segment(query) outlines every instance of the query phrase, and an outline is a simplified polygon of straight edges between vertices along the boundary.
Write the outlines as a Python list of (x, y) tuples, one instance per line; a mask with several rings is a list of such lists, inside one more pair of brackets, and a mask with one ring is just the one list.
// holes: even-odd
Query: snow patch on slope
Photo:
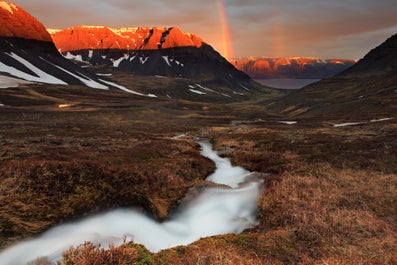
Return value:
[(157, 98), (157, 96), (153, 94), (148, 94), (146, 95), (139, 92), (134, 91), (127, 88), (121, 85), (117, 84), (113, 82), (108, 81), (100, 79), (99, 79), (100, 81), (105, 83), (109, 85), (117, 88), (123, 91), (133, 94), (141, 96), (151, 97), (153, 98)]
[(145, 64), (146, 62), (149, 58), (150, 57), (146, 57), (144, 58), (140, 57), (140, 62), (141, 64)]
[(371, 123), (380, 122), (392, 120), (395, 118), (381, 118), (379, 119), (374, 119), (370, 120)]
[(241, 84), (239, 84), (242, 88), (248, 91), (250, 90), (245, 86)]
[(96, 73), (97, 76), (106, 76), (104, 77), (112, 76), (112, 74), (110, 73)]
[[(61, 70), (76, 78), (82, 82), (84, 84), (89, 87), (106, 90), (109, 88), (91, 79), (84, 75), (82, 76), (86, 77), (84, 78), (72, 73), (69, 71), (61, 67), (51, 63), (47, 61), (50, 65), (51, 64)], [(81, 73), (79, 74), (83, 75)]]
[(0, 8), (1, 8), (7, 11), (12, 14), (14, 14), (14, 11), (17, 11), (18, 9), (14, 4), (5, 2), (6, 1), (0, 1)]
[(6, 76), (4, 76), (0, 75), (0, 88), (6, 88), (17, 87), (21, 84), (28, 84), (31, 82), (26, 81), (26, 80), (14, 78)]
[(61, 29), (55, 29), (47, 28), (47, 32), (51, 35), (57, 34), (56, 33), (61, 31)]
[(112, 82), (101, 79), (99, 79), (100, 81), (117, 88), (126, 92), (141, 96), (145, 96), (144, 94), (131, 90), (125, 87)]
[(38, 76), (33, 76), (17, 69), (13, 67), (7, 65), (0, 62), (0, 72), (4, 72), (16, 77), (24, 79), (28, 81), (39, 82), (41, 82), (51, 84), (67, 85), (67, 83), (41, 70), (24, 59), (13, 53), (7, 55), (15, 59), (24, 65), (37, 75)]
[(168, 57), (169, 56), (162, 56), (162, 57), (167, 64), (171, 67), (173, 66), (171, 65)]
[(286, 124), (289, 125), (293, 125), (299, 123), (296, 121), (278, 121), (278, 123)]
[(208, 92), (211, 92), (216, 94), (220, 94), (220, 93), (210, 88), (206, 87), (203, 86), (197, 83), (196, 85), (197, 87), (202, 89)]
[(352, 126), (357, 125), (363, 124), (366, 122), (345, 122), (347, 123), (334, 124), (333, 127), (337, 128), (342, 127)]
[(203, 95), (207, 94), (207, 93), (197, 90), (193, 89), (189, 89), (189, 91), (191, 91), (193, 93), (200, 94), (198, 95)]
[(126, 54), (125, 53), (124, 57), (122, 57), (118, 59), (113, 61), (113, 66), (115, 67), (119, 67), (119, 65), (123, 60), (127, 60), (128, 59), (128, 55)]
[(392, 120), (395, 118), (391, 117), (387, 117), (389, 118), (385, 118), (373, 119), (372, 120), (365, 122), (367, 121), (359, 122), (348, 122), (337, 124), (333, 124), (334, 129), (335, 128), (351, 126), (366, 124), (372, 123), (376, 123), (386, 121)]
[(68, 53), (64, 56), (66, 59), (79, 61), (81, 62), (84, 62), (81, 55), (74, 55), (69, 52), (66, 52)]

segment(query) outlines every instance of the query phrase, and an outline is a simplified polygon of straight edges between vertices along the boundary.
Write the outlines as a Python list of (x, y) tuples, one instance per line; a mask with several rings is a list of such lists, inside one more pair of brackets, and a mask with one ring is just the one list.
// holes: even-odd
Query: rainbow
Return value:
[(284, 42), (285, 44), (284, 35), (283, 19), (282, 16), (283, 12), (281, 6), (279, 2), (275, 1), (274, 6), (277, 11), (279, 11), (274, 14), (274, 22), (271, 33), (272, 39), (271, 52), (271, 56), (275, 58), (285, 56), (285, 49)]
[(228, 60), (232, 59), (233, 55), (231, 43), (230, 33), (226, 14), (224, 5), (223, 0), (216, 0), (217, 5), (219, 13), (220, 20), (222, 29), (222, 35), (223, 51), (222, 53), (224, 57)]

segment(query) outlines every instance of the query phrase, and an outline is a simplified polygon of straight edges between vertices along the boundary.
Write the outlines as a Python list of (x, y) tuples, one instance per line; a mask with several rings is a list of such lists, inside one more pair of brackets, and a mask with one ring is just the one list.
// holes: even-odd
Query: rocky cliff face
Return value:
[(49, 30), (52, 34), (53, 41), (61, 52), (66, 52), (89, 49), (97, 50), (104, 49), (139, 50), (153, 50), (161, 48), (165, 49), (179, 47), (199, 47), (203, 44), (201, 38), (194, 34), (184, 33), (179, 28), (161, 28), (157, 27), (151, 28), (147, 27), (129, 28), (111, 28), (103, 26), (77, 26), (61, 30)]
[(245, 58), (232, 61), (232, 62), (238, 69), (243, 71), (248, 74), (253, 78), (259, 79), (282, 78), (297, 78), (320, 79), (330, 77), (341, 72), (355, 64), (356, 60), (336, 59), (329, 59), (325, 60), (319, 58), (301, 57), (273, 58), (247, 57)]

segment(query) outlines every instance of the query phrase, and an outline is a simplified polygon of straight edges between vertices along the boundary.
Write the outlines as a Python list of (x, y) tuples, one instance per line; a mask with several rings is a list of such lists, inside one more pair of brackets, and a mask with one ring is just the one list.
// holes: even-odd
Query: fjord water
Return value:
[(247, 178), (251, 173), (240, 167), (232, 166), (230, 160), (226, 158), (222, 158), (213, 150), (209, 141), (204, 140), (199, 142), (202, 148), (201, 154), (214, 161), (216, 165), (216, 171), (206, 179), (213, 182), (230, 186), (219, 188), (207, 188), (196, 197), (180, 207), (165, 221), (161, 223), (154, 220), (146, 214), (134, 209), (120, 209), (85, 219), (78, 222), (56, 227), (43, 234), (38, 238), (20, 243), (0, 253), (0, 265), (14, 265), (25, 264), (40, 257), (45, 257), (51, 262), (59, 261), (63, 252), (72, 246), (77, 246), (88, 241), (106, 247), (110, 244), (120, 245), (124, 240), (132, 240), (143, 245), (153, 252), (180, 245), (186, 245), (204, 237), (229, 233), (241, 233), (244, 229), (254, 226), (256, 222), (257, 199), (260, 189), (260, 181)]
[(285, 78), (283, 79), (257, 79), (256, 81), (266, 86), (274, 88), (283, 89), (298, 89), (303, 88), (303, 87), (315, 82), (320, 81), (320, 79), (293, 79)]

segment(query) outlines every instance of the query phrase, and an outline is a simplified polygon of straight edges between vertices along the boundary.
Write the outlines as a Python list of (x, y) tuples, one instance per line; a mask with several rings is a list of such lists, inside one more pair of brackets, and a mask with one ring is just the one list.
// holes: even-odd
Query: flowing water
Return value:
[(79, 245), (88, 241), (106, 247), (110, 244), (120, 245), (125, 239), (142, 244), (153, 252), (180, 245), (186, 245), (204, 237), (229, 233), (241, 233), (244, 229), (254, 226), (256, 222), (257, 199), (260, 189), (260, 182), (248, 177), (251, 173), (240, 167), (233, 167), (229, 159), (220, 157), (213, 150), (209, 141), (199, 141), (202, 148), (201, 154), (213, 160), (217, 167), (215, 172), (206, 179), (213, 182), (230, 186), (230, 188), (207, 188), (196, 197), (180, 207), (165, 222), (157, 222), (146, 214), (134, 209), (121, 209), (88, 218), (75, 223), (59, 226), (51, 229), (37, 238), (19, 243), (0, 253), (0, 265), (14, 265), (25, 264), (39, 257), (46, 257), (51, 263), (60, 260), (62, 253), (70, 247)]

